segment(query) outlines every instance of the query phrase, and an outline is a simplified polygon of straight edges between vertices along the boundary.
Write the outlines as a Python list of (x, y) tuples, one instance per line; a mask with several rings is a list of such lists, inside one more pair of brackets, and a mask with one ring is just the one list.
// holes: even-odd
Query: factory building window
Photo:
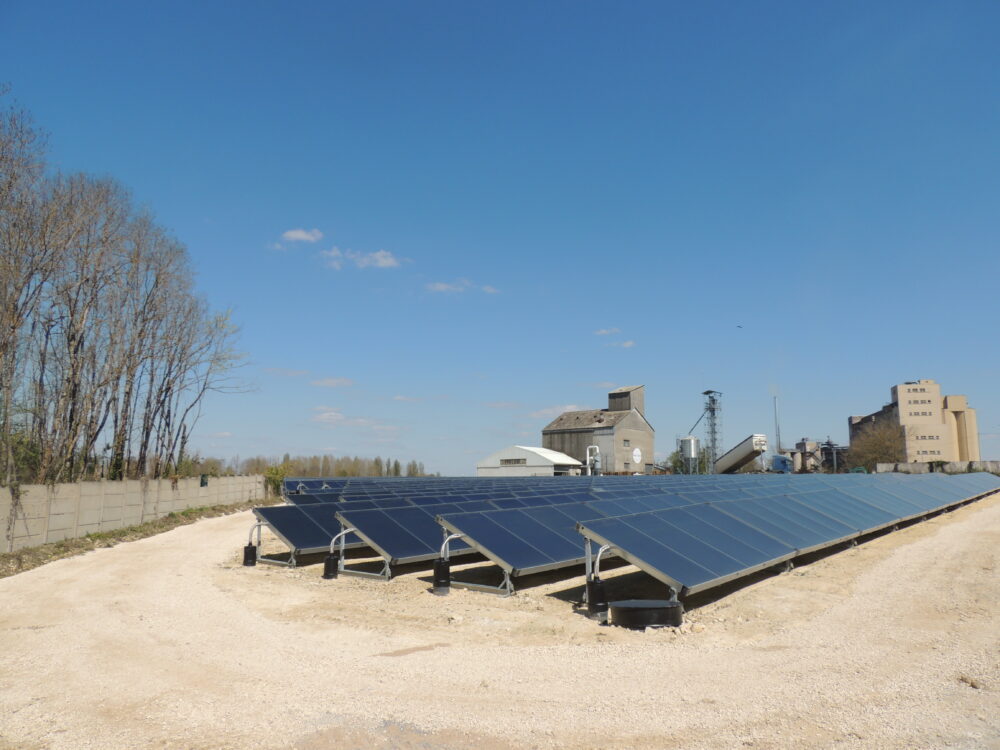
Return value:
[(629, 439), (625, 439), (623, 442), (623, 446), (627, 448), (628, 447), (630, 447), (630, 441)]
[(624, 470), (627, 471), (630, 469), (630, 464), (629, 462), (625, 462), (624, 465)]
[(514, 458), (512, 459), (500, 459), (500, 466), (526, 465), (527, 461), (526, 458)]

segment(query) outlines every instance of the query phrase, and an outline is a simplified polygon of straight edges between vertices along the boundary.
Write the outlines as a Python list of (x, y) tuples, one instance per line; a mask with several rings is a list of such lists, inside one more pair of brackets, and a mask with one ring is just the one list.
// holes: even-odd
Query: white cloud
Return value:
[(382, 249), (368, 254), (358, 254), (355, 260), (356, 265), (360, 268), (372, 266), (379, 268), (390, 268), (399, 266), (399, 261), (395, 258), (391, 252)]
[(315, 407), (318, 413), (313, 416), (311, 420), (331, 426), (347, 426), (370, 427), (376, 423), (372, 420), (364, 418), (354, 418), (345, 416), (340, 410), (330, 407)]
[(443, 282), (433, 282), (426, 285), (426, 287), (429, 291), (437, 293), (463, 292), (469, 287), (465, 284), (459, 283), (454, 284)]
[(355, 382), (349, 378), (337, 377), (330, 377), (311, 381), (310, 384), (314, 386), (334, 388), (352, 386)]
[(464, 292), (471, 289), (476, 289), (487, 294), (499, 294), (501, 290), (489, 285), (480, 286), (467, 279), (463, 278), (451, 283), (447, 282), (433, 282), (426, 285), (426, 290), (437, 293), (457, 293)]
[(594, 335), (601, 336), (610, 335), (615, 334), (620, 332), (620, 328), (602, 328), (604, 329), (599, 329), (594, 332)]
[(302, 242), (315, 243), (324, 237), (323, 233), (317, 229), (308, 230), (300, 228), (286, 230), (281, 236), (283, 240), (293, 242)]
[(345, 423), (346, 418), (339, 410), (328, 407), (314, 407), (317, 412), (310, 420), (325, 424), (334, 425)]
[(208, 437), (219, 439), (232, 437), (234, 433), (227, 431), (221, 431), (219, 432), (211, 433)]
[(554, 417), (568, 411), (578, 411), (583, 410), (583, 407), (576, 405), (571, 404), (567, 405), (560, 405), (548, 407), (530, 413), (530, 417), (535, 418)]
[(627, 340), (620, 342), (612, 342), (607, 344), (607, 346), (611, 346), (623, 348), (633, 348), (637, 343), (633, 340)]
[(297, 377), (309, 374), (309, 370), (298, 370), (280, 367), (266, 367), (262, 370), (271, 374), (287, 377)]
[(364, 253), (351, 250), (342, 250), (336, 247), (329, 250), (320, 251), (320, 255), (326, 259), (326, 265), (336, 270), (341, 270), (345, 263), (351, 263), (359, 269), (370, 268), (394, 268), (400, 266), (400, 261), (391, 252), (384, 249), (369, 253)]
[(339, 408), (325, 406), (318, 406), (313, 409), (316, 413), (312, 416), (311, 420), (330, 427), (354, 427), (365, 428), (380, 433), (394, 433), (401, 429), (397, 426), (382, 423), (377, 420), (363, 417), (350, 417), (343, 414)]
[(391, 398), (395, 401), (406, 402), (418, 402), (422, 400), (422, 399), (415, 397), (409, 397), (401, 395), (396, 395)]

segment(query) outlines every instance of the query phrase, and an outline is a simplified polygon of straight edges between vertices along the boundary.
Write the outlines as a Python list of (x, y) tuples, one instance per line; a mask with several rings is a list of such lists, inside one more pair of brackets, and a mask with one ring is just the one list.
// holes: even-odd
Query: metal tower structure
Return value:
[(722, 441), (721, 398), (722, 393), (714, 390), (707, 390), (702, 393), (706, 398), (705, 409), (704, 413), (707, 417), (706, 424), (706, 447), (708, 463), (708, 473), (714, 473), (714, 465), (717, 458), (719, 458)]

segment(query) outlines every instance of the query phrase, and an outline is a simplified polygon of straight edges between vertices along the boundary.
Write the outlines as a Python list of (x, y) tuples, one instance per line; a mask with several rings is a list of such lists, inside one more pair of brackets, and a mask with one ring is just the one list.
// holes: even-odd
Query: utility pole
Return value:
[(778, 413), (778, 398), (776, 394), (773, 398), (776, 441), (776, 452), (779, 456), (782, 454), (780, 433), (780, 429)]

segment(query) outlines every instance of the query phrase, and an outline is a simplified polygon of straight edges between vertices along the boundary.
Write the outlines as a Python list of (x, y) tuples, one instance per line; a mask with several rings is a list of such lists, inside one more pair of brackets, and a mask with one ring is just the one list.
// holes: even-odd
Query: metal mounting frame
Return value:
[[(515, 592), (511, 577), (511, 571), (505, 567), (501, 567), (503, 577), (499, 586), (460, 581), (451, 577), (450, 582), (451, 587), (462, 588), (507, 597), (512, 596)], [(449, 533), (449, 529), (443, 528), (444, 537), (440, 552), (440, 560), (450, 561), (450, 541), (458, 539), (466, 539), (465, 535), (459, 532)]]
[[(257, 563), (292, 568), (296, 567), (296, 559), (295, 555), (297, 551), (285, 538), (275, 532), (273, 528), (264, 521), (258, 521), (251, 527), (248, 544), (254, 544), (253, 539), (255, 532), (257, 537), (256, 550), (256, 559)], [(288, 561), (277, 560), (262, 556), (261, 552), (262, 540), (262, 528), (265, 526), (288, 546), (290, 551)]]
[(391, 561), (385, 557), (381, 550), (375, 549), (383, 555), (383, 569), (377, 573), (345, 568), (346, 536), (352, 533), (358, 533), (355, 528), (342, 524), (343, 528), (337, 535), (332, 538), (329, 549), (329, 554), (333, 555), (335, 550), (339, 545), (338, 573), (342, 575), (365, 578), (369, 578), (387, 581), (391, 580), (392, 574)]
[(496, 586), (462, 581), (454, 578), (450, 579), (452, 588), (462, 588), (507, 597), (513, 596), (516, 593), (511, 578), (510, 572), (506, 570), (502, 570), (503, 578), (500, 584)]

